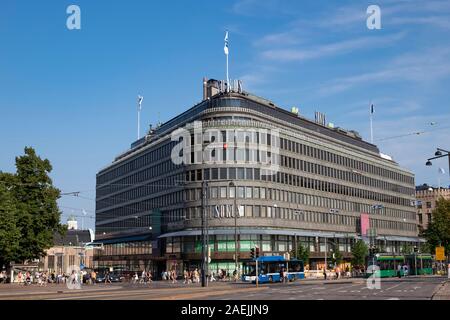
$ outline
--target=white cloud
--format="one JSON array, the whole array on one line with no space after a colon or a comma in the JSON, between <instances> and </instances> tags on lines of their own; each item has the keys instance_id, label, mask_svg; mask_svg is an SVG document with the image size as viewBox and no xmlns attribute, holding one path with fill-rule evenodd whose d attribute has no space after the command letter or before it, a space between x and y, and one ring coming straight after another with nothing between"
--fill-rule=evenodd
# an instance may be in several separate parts
<instances>
[{"instance_id":1,"label":"white cloud","mask_svg":"<svg viewBox=\"0 0 450 320\"><path fill-rule=\"evenodd\" d=\"M264 59L274 60L282 62L297 61L319 58L327 56L334 56L340 54L371 48L389 45L395 43L404 37L406 33L402 32L386 36L372 37L368 36L350 40L346 40L322 45L307 49L275 49L263 51L261 55Z\"/></svg>"},{"instance_id":2,"label":"white cloud","mask_svg":"<svg viewBox=\"0 0 450 320\"><path fill-rule=\"evenodd\" d=\"M450 16L429 16L425 17L394 17L387 21L388 25L397 25L408 26L413 24L424 25L428 25L445 29L450 29Z\"/></svg>"},{"instance_id":3,"label":"white cloud","mask_svg":"<svg viewBox=\"0 0 450 320\"><path fill-rule=\"evenodd\" d=\"M450 76L450 47L438 47L419 52L409 53L403 54L396 57L391 62L385 63L383 68L376 71L345 77L337 78L330 81L321 87L318 91L322 95L339 93L357 86L363 85L367 83L371 83L403 80L408 81L422 83L435 81Z\"/></svg>"}]
</instances>

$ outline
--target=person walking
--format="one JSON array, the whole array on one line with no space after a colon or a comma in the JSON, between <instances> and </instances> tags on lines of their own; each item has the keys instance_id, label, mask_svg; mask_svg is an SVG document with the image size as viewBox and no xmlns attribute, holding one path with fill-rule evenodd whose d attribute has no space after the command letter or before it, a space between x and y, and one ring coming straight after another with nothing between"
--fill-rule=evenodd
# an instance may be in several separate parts
<instances>
[{"instance_id":1,"label":"person walking","mask_svg":"<svg viewBox=\"0 0 450 320\"><path fill-rule=\"evenodd\" d=\"M173 277L174 283L175 283L179 282L177 280L177 273L175 268L173 271Z\"/></svg>"},{"instance_id":2,"label":"person walking","mask_svg":"<svg viewBox=\"0 0 450 320\"><path fill-rule=\"evenodd\" d=\"M91 281L94 286L96 283L96 276L97 276L95 271L93 270L92 269L91 276Z\"/></svg>"},{"instance_id":3,"label":"person walking","mask_svg":"<svg viewBox=\"0 0 450 320\"><path fill-rule=\"evenodd\" d=\"M152 272L149 270L147 273L148 283L149 283L153 282L152 277Z\"/></svg>"},{"instance_id":4,"label":"person walking","mask_svg":"<svg viewBox=\"0 0 450 320\"><path fill-rule=\"evenodd\" d=\"M105 284L110 283L111 284L112 283L110 278L110 274L108 271L105 276Z\"/></svg>"},{"instance_id":5,"label":"person walking","mask_svg":"<svg viewBox=\"0 0 450 320\"><path fill-rule=\"evenodd\" d=\"M327 280L327 275L325 267L323 270L324 280Z\"/></svg>"},{"instance_id":6,"label":"person walking","mask_svg":"<svg viewBox=\"0 0 450 320\"><path fill-rule=\"evenodd\" d=\"M189 274L187 270L185 270L183 274L184 280L184 284L188 284Z\"/></svg>"}]
</instances>

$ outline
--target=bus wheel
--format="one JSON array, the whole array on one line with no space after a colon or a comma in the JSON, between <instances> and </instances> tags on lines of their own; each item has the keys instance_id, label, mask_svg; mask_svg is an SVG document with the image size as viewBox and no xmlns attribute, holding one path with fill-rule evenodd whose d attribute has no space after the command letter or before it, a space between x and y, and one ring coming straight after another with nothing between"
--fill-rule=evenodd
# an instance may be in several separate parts
<instances>
[{"instance_id":1,"label":"bus wheel","mask_svg":"<svg viewBox=\"0 0 450 320\"><path fill-rule=\"evenodd\" d=\"M271 282L272 284L273 280L272 276L269 276L268 280L269 278L269 282Z\"/></svg>"}]
</instances>

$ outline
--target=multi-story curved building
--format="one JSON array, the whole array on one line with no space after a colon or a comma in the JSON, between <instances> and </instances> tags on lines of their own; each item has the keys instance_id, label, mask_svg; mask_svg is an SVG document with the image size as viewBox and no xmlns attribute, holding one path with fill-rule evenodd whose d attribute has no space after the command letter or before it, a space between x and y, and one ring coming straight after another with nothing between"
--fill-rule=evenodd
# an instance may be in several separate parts
<instances>
[{"instance_id":1,"label":"multi-story curved building","mask_svg":"<svg viewBox=\"0 0 450 320\"><path fill-rule=\"evenodd\" d=\"M205 81L203 101L176 117L152 130L143 138L132 144L131 149L117 157L114 162L97 173L96 225L96 241L104 243L104 249L96 258L98 266L119 267L132 270L152 269L156 272L173 268L179 270L200 266L202 250L202 223L206 225L211 261L210 270L225 269L234 270L236 264L250 258L250 249L257 244L264 255L281 254L291 251L301 245L311 250L311 268L319 268L334 249L342 252L345 258L349 258L351 245L358 239L370 237L371 243L386 252L399 252L404 244L414 245L419 241L414 203L414 175L380 152L376 146L361 139L357 132L332 127L319 113L314 122L276 106L271 102L242 91L241 85L236 85L236 90L223 90L223 83L213 80Z\"/></svg>"}]
</instances>

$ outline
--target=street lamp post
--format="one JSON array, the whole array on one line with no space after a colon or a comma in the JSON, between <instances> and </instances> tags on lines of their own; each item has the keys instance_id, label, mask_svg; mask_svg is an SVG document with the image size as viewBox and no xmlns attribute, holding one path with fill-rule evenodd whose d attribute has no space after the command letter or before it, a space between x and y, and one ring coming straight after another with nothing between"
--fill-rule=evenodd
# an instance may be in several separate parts
<instances>
[{"instance_id":1,"label":"street lamp post","mask_svg":"<svg viewBox=\"0 0 450 320\"><path fill-rule=\"evenodd\" d=\"M437 150L435 153L435 157L434 157L427 159L426 166L432 166L432 164L431 160L437 159L439 158L448 157L449 173L450 176L450 151L445 150L440 148L437 148Z\"/></svg>"}]
</instances>

